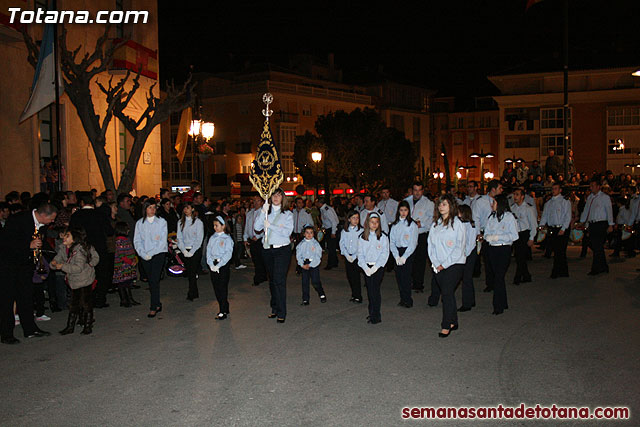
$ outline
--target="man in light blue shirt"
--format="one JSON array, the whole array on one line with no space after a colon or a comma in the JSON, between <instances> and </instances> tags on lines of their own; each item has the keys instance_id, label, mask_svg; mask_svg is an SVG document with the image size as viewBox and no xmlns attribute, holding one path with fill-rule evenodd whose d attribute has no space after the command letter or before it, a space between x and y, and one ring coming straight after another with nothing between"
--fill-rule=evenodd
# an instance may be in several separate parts
<instances>
[{"instance_id":1,"label":"man in light blue shirt","mask_svg":"<svg viewBox=\"0 0 640 427\"><path fill-rule=\"evenodd\" d=\"M531 282L531 276L529 272L527 264L528 254L528 248L532 248L537 229L537 220L534 207L525 201L525 194L523 189L518 188L513 191L514 204L511 207L512 212L516 217L518 227L519 239L514 244L514 248L517 267L515 276L513 282L516 285L523 283Z\"/></svg>"},{"instance_id":2,"label":"man in light blue shirt","mask_svg":"<svg viewBox=\"0 0 640 427\"><path fill-rule=\"evenodd\" d=\"M595 275L609 272L604 251L604 244L606 240L607 234L612 232L614 224L612 206L611 200L609 196L601 191L601 183L598 176L591 181L590 186L591 193L587 198L585 206L581 216L581 222L585 224L589 233L590 241L590 246L593 252L593 260L591 270L587 275Z\"/></svg>"},{"instance_id":3,"label":"man in light blue shirt","mask_svg":"<svg viewBox=\"0 0 640 427\"><path fill-rule=\"evenodd\" d=\"M540 226L548 226L547 238L547 243L554 254L554 259L551 276L552 279L559 277L569 277L566 254L569 234L569 228L571 220L571 203L562 194L562 186L557 182L552 185L552 198L548 200L543 209Z\"/></svg>"},{"instance_id":4,"label":"man in light blue shirt","mask_svg":"<svg viewBox=\"0 0 640 427\"><path fill-rule=\"evenodd\" d=\"M422 182L416 181L412 187L412 195L404 199L409 203L411 216L418 227L418 243L416 248L412 272L412 290L420 293L424 291L424 281L427 259L427 249L428 232L432 224L435 204L424 195L424 188Z\"/></svg>"},{"instance_id":5,"label":"man in light blue shirt","mask_svg":"<svg viewBox=\"0 0 640 427\"><path fill-rule=\"evenodd\" d=\"M487 194L478 197L472 204L472 215L475 226L479 230L480 234L484 233L484 229L486 226L488 219L492 212L492 206L496 196L502 194L502 186L499 180L495 179L489 182L487 186ZM492 285L494 281L494 275L487 260L488 252L487 248L488 244L488 241L483 241L481 254L485 265L485 274L486 284L484 292L491 292L493 289Z\"/></svg>"},{"instance_id":6,"label":"man in light blue shirt","mask_svg":"<svg viewBox=\"0 0 640 427\"><path fill-rule=\"evenodd\" d=\"M316 201L316 205L319 209L323 226L325 230L325 237L327 244L326 251L327 249L328 257L327 265L324 270L330 270L338 266L338 260L336 251L337 249L337 229L339 221L338 217L334 209L326 203L323 203L320 199Z\"/></svg>"}]
</instances>

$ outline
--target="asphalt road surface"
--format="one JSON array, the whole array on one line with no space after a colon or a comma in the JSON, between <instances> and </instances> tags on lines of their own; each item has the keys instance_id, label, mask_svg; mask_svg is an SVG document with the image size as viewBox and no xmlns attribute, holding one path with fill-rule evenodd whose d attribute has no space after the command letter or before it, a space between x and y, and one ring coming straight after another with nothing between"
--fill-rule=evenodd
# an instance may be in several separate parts
<instances>
[{"instance_id":1,"label":"asphalt road surface","mask_svg":"<svg viewBox=\"0 0 640 427\"><path fill-rule=\"evenodd\" d=\"M329 302L322 304L312 290L311 306L301 306L301 287L292 265L288 279L288 316L285 325L266 318L270 311L268 286L251 287L252 267L232 272L230 288L230 318L216 322L217 305L208 276L199 277L200 298L194 302L186 301L187 279L165 279L161 284L163 311L154 319L147 319L148 295L144 288L133 292L143 305L129 309L118 307L116 295L109 295L111 307L97 311L93 335L75 335L27 339L17 346L0 345L1 378L0 423L7 426L110 425L189 425L382 426L431 422L426 420L403 421L402 407L555 405L584 407L629 406L632 419L621 424L640 425L640 297L639 258L611 264L611 274L587 277L591 258L579 260L577 249L569 248L570 278L550 280L551 262L536 252L531 267L534 281L517 287L510 284L515 266L512 260L508 276L509 309L501 316L492 316L491 294L483 293L484 279L476 279L477 305L472 311L458 314L460 328L445 340L438 337L442 308L427 308L426 294L414 294L415 306L409 309L396 306L399 298L394 275L387 273L383 282L382 324L366 324L367 305L349 303L350 292L342 262L340 268L320 273ZM63 329L66 319L66 311L39 325L51 333ZM556 425L558 421L490 421L483 425ZM571 421L562 425L604 425L608 422L593 419L587 422ZM461 420L438 421L437 425L461 425ZM18 326L15 336L22 339L22 331Z\"/></svg>"}]
</instances>

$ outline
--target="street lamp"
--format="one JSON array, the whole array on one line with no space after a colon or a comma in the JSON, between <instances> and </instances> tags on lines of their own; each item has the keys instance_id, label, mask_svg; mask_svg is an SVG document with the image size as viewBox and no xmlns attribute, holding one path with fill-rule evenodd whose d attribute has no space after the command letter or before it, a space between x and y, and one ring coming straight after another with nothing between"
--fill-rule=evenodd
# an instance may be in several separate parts
<instances>
[{"instance_id":1,"label":"street lamp","mask_svg":"<svg viewBox=\"0 0 640 427\"><path fill-rule=\"evenodd\" d=\"M485 173L484 174L484 178L487 178L485 179L490 180L494 178L494 174L492 172L488 171Z\"/></svg>"},{"instance_id":2,"label":"street lamp","mask_svg":"<svg viewBox=\"0 0 640 427\"><path fill-rule=\"evenodd\" d=\"M319 163L322 159L322 153L320 152L312 152L311 155L312 160L316 165L316 193L318 199L319 197Z\"/></svg>"},{"instance_id":3,"label":"street lamp","mask_svg":"<svg viewBox=\"0 0 640 427\"><path fill-rule=\"evenodd\" d=\"M479 158L480 160L480 165L481 169L480 173L481 185L481 190L483 193L484 189L484 164L485 158L493 158L494 154L489 152L485 154L482 149L480 153L474 152L473 152L468 156L471 158Z\"/></svg>"},{"instance_id":4,"label":"street lamp","mask_svg":"<svg viewBox=\"0 0 640 427\"><path fill-rule=\"evenodd\" d=\"M637 70L632 73L632 76L639 77L640 77L640 69Z\"/></svg>"},{"instance_id":5,"label":"street lamp","mask_svg":"<svg viewBox=\"0 0 640 427\"><path fill-rule=\"evenodd\" d=\"M209 140L213 138L215 130L215 125L211 122L205 122L201 120L192 120L188 135L192 137L194 143L197 147L198 156L201 161L200 180L203 194L205 194L205 178L204 171L205 161L213 154L214 150L208 143Z\"/></svg>"}]
</instances>

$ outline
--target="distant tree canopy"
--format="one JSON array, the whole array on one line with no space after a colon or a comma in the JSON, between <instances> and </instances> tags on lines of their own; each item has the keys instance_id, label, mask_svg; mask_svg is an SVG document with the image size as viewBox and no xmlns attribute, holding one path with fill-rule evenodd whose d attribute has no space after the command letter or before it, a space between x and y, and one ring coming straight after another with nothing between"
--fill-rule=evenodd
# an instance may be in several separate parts
<instances>
[{"instance_id":1,"label":"distant tree canopy","mask_svg":"<svg viewBox=\"0 0 640 427\"><path fill-rule=\"evenodd\" d=\"M341 110L319 117L315 125L317 136L309 132L297 137L294 152L294 162L306 184L323 183L323 167L326 160L330 187L344 182L356 190L365 189L376 192L384 183L402 194L414 177L416 153L412 143L400 132L393 128L388 128L374 109L364 108L347 113ZM322 161L317 165L311 160L311 154L314 150L322 153Z\"/></svg>"}]
</instances>

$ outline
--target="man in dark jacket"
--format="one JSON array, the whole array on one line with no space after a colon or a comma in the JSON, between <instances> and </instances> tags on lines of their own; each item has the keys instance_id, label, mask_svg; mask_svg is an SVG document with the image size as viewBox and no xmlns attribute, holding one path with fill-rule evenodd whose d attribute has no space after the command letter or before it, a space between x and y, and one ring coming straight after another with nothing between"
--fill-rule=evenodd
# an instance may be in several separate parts
<instances>
[{"instance_id":1,"label":"man in dark jacket","mask_svg":"<svg viewBox=\"0 0 640 427\"><path fill-rule=\"evenodd\" d=\"M545 167L545 174L553 176L554 180L557 180L558 174L562 172L564 168L563 161L559 157L555 156L555 152L552 148L548 152L548 156L546 160Z\"/></svg>"},{"instance_id":2,"label":"man in dark jacket","mask_svg":"<svg viewBox=\"0 0 640 427\"><path fill-rule=\"evenodd\" d=\"M87 242L96 249L100 258L98 265L95 268L97 283L94 294L94 308L104 308L109 306L106 301L106 297L107 291L111 286L113 271L109 271L109 266L107 250L107 236L111 236L114 232L109 220L109 216L104 212L95 209L93 199L90 193L82 193L80 202L81 208L72 215L70 221L70 227L81 227L85 230L87 237Z\"/></svg>"},{"instance_id":3,"label":"man in dark jacket","mask_svg":"<svg viewBox=\"0 0 640 427\"><path fill-rule=\"evenodd\" d=\"M34 264L33 251L42 247L43 243L41 238L33 239L36 229L41 236L46 232L46 226L54 221L57 214L57 208L46 201L36 209L24 211L10 216L0 238L0 274L2 278L0 282L0 328L1 342L7 344L15 344L20 342L12 335L15 324L13 312L13 306L15 302L25 338L46 336L51 334L40 329L35 323L33 309L33 284Z\"/></svg>"}]
</instances>

